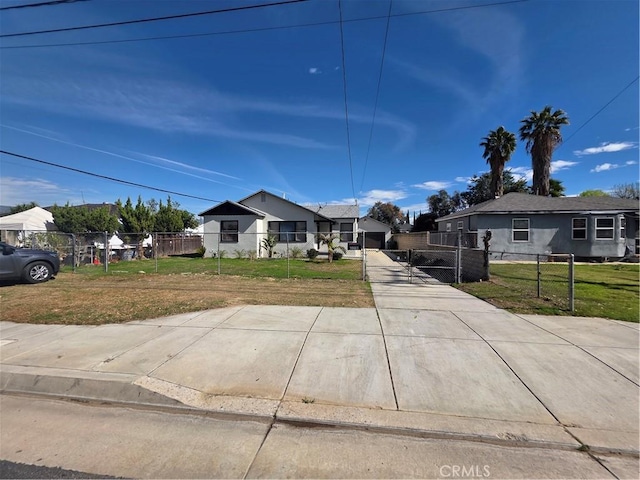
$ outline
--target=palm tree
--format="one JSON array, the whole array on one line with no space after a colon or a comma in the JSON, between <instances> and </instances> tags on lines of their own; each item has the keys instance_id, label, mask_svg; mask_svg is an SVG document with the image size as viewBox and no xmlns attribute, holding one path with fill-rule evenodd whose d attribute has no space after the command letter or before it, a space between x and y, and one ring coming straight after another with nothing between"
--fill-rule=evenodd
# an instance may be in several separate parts
<instances>
[{"instance_id":1,"label":"palm tree","mask_svg":"<svg viewBox=\"0 0 640 480\"><path fill-rule=\"evenodd\" d=\"M483 138L480 146L484 147L483 158L485 158L491 169L491 193L492 197L499 197L503 195L504 186L503 185L503 174L505 163L509 161L516 147L516 138L514 134L504 129L501 125L496 130L490 131L488 136Z\"/></svg>"},{"instance_id":2,"label":"palm tree","mask_svg":"<svg viewBox=\"0 0 640 480\"><path fill-rule=\"evenodd\" d=\"M325 234L320 233L319 238L322 245L327 245L328 255L328 260L330 264L333 260L334 251L339 250L346 254L346 249L342 246L333 244L334 240L339 240L339 235L335 233Z\"/></svg>"},{"instance_id":3,"label":"palm tree","mask_svg":"<svg viewBox=\"0 0 640 480\"><path fill-rule=\"evenodd\" d=\"M522 125L519 130L521 140L526 141L526 151L532 156L533 178L533 185L532 190L535 195L548 196L550 191L549 181L552 153L562 141L560 126L569 124L569 120L564 111L559 109L552 113L552 106L547 106L540 112L531 111L531 115L521 121Z\"/></svg>"}]
</instances>

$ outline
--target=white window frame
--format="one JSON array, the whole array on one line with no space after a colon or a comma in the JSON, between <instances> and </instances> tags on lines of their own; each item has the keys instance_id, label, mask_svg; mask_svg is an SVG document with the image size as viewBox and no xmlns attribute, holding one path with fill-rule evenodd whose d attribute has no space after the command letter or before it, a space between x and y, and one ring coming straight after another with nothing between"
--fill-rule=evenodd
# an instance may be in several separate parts
<instances>
[{"instance_id":1,"label":"white window frame","mask_svg":"<svg viewBox=\"0 0 640 480\"><path fill-rule=\"evenodd\" d=\"M581 241L588 239L588 217L573 217L571 225L572 229L572 240ZM584 220L584 227L575 227L575 220ZM584 237L580 238L575 236L575 231L584 231Z\"/></svg>"},{"instance_id":2,"label":"white window frame","mask_svg":"<svg viewBox=\"0 0 640 480\"><path fill-rule=\"evenodd\" d=\"M610 241L615 239L615 217L610 216L602 217L595 217L595 241ZM605 220L612 222L610 226L599 226L600 221ZM603 237L599 236L599 232L604 232L607 231L611 231L610 236Z\"/></svg>"},{"instance_id":3,"label":"white window frame","mask_svg":"<svg viewBox=\"0 0 640 480\"><path fill-rule=\"evenodd\" d=\"M619 220L619 227L620 241L622 242L626 241L626 218L624 215L620 215Z\"/></svg>"},{"instance_id":4,"label":"white window frame","mask_svg":"<svg viewBox=\"0 0 640 480\"><path fill-rule=\"evenodd\" d=\"M519 243L530 243L530 218L512 218L512 241ZM515 223L521 221L527 221L527 228L515 228ZM525 231L527 236L526 240L516 239L516 233L520 233Z\"/></svg>"},{"instance_id":5,"label":"white window frame","mask_svg":"<svg viewBox=\"0 0 640 480\"><path fill-rule=\"evenodd\" d=\"M459 230L463 230L464 222L462 221L458 221L457 224L457 229Z\"/></svg>"},{"instance_id":6,"label":"white window frame","mask_svg":"<svg viewBox=\"0 0 640 480\"><path fill-rule=\"evenodd\" d=\"M451 232L451 223L447 223L446 226L446 232Z\"/></svg>"}]
</instances>

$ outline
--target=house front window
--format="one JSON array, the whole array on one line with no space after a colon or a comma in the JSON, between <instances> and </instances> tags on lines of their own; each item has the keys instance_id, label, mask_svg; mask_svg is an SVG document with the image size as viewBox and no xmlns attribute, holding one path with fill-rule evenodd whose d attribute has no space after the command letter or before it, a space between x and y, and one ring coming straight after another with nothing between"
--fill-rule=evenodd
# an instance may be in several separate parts
<instances>
[{"instance_id":1,"label":"house front window","mask_svg":"<svg viewBox=\"0 0 640 480\"><path fill-rule=\"evenodd\" d=\"M352 242L353 240L353 224L351 223L340 223L340 242Z\"/></svg>"},{"instance_id":2,"label":"house front window","mask_svg":"<svg viewBox=\"0 0 640 480\"><path fill-rule=\"evenodd\" d=\"M587 240L587 218L583 217L577 218L572 218L572 240Z\"/></svg>"},{"instance_id":3,"label":"house front window","mask_svg":"<svg viewBox=\"0 0 640 480\"><path fill-rule=\"evenodd\" d=\"M461 231L462 229L463 231L463 221L458 221L457 224L457 229Z\"/></svg>"},{"instance_id":4,"label":"house front window","mask_svg":"<svg viewBox=\"0 0 640 480\"><path fill-rule=\"evenodd\" d=\"M620 240L623 241L626 239L626 217L622 216L620 216Z\"/></svg>"},{"instance_id":5,"label":"house front window","mask_svg":"<svg viewBox=\"0 0 640 480\"><path fill-rule=\"evenodd\" d=\"M512 221L512 240L515 242L529 242L530 230L530 223L528 218L513 218Z\"/></svg>"},{"instance_id":6,"label":"house front window","mask_svg":"<svg viewBox=\"0 0 640 480\"><path fill-rule=\"evenodd\" d=\"M268 223L268 234L277 236L278 242L284 243L288 242L292 243L302 243L306 242L306 221L273 221Z\"/></svg>"},{"instance_id":7,"label":"house front window","mask_svg":"<svg viewBox=\"0 0 640 480\"><path fill-rule=\"evenodd\" d=\"M608 240L614 238L614 217L597 217L595 220L595 231L597 240Z\"/></svg>"},{"instance_id":8,"label":"house front window","mask_svg":"<svg viewBox=\"0 0 640 480\"><path fill-rule=\"evenodd\" d=\"M238 243L238 220L228 220L226 221L221 221L221 234L220 243Z\"/></svg>"},{"instance_id":9,"label":"house front window","mask_svg":"<svg viewBox=\"0 0 640 480\"><path fill-rule=\"evenodd\" d=\"M446 232L451 232L451 223L447 223L446 226Z\"/></svg>"}]
</instances>

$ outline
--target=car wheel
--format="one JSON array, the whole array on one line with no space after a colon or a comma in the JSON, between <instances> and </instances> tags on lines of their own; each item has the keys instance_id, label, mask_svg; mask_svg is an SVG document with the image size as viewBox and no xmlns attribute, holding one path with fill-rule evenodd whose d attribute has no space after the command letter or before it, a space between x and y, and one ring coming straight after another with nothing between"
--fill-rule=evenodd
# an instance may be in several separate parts
<instances>
[{"instance_id":1,"label":"car wheel","mask_svg":"<svg viewBox=\"0 0 640 480\"><path fill-rule=\"evenodd\" d=\"M47 263L43 261L38 261L28 265L24 270L24 278L26 282L33 284L45 282L52 277L51 270L51 266Z\"/></svg>"}]
</instances>

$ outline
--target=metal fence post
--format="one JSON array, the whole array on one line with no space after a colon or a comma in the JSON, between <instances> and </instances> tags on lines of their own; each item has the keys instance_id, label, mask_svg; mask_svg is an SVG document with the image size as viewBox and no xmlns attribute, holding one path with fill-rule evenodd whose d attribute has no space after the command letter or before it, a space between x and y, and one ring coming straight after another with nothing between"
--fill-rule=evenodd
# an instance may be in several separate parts
<instances>
[{"instance_id":1,"label":"metal fence post","mask_svg":"<svg viewBox=\"0 0 640 480\"><path fill-rule=\"evenodd\" d=\"M218 235L217 250L217 257L218 275L222 274L221 273L221 266L220 251L220 247L221 237L222 233L220 231Z\"/></svg>"},{"instance_id":2,"label":"metal fence post","mask_svg":"<svg viewBox=\"0 0 640 480\"><path fill-rule=\"evenodd\" d=\"M363 257L362 264L362 280L366 282L366 233L364 230L362 233L362 259Z\"/></svg>"},{"instance_id":3,"label":"metal fence post","mask_svg":"<svg viewBox=\"0 0 640 480\"><path fill-rule=\"evenodd\" d=\"M159 241L159 237L157 233L156 232L155 237L153 233L151 235L152 250L155 262L155 272L158 273L158 267Z\"/></svg>"},{"instance_id":4,"label":"metal fence post","mask_svg":"<svg viewBox=\"0 0 640 480\"><path fill-rule=\"evenodd\" d=\"M409 266L409 283L412 284L413 277L412 260L412 251L411 249L407 251L407 258Z\"/></svg>"},{"instance_id":5,"label":"metal fence post","mask_svg":"<svg viewBox=\"0 0 640 480\"><path fill-rule=\"evenodd\" d=\"M540 255L538 254L536 255L537 269L537 297L540 298L541 296L541 278L540 259Z\"/></svg>"},{"instance_id":6,"label":"metal fence post","mask_svg":"<svg viewBox=\"0 0 640 480\"><path fill-rule=\"evenodd\" d=\"M104 248L105 253L104 270L106 274L108 271L109 256L108 233L106 230L104 233L104 244L105 250Z\"/></svg>"},{"instance_id":7,"label":"metal fence post","mask_svg":"<svg viewBox=\"0 0 640 480\"><path fill-rule=\"evenodd\" d=\"M574 254L570 254L569 261L569 308L571 312L574 312L575 308L574 300L575 296L574 285L575 276L574 265Z\"/></svg>"},{"instance_id":8,"label":"metal fence post","mask_svg":"<svg viewBox=\"0 0 640 480\"><path fill-rule=\"evenodd\" d=\"M70 234L72 243L72 272L76 274L76 265L77 261L76 256L76 238L74 234Z\"/></svg>"},{"instance_id":9,"label":"metal fence post","mask_svg":"<svg viewBox=\"0 0 640 480\"><path fill-rule=\"evenodd\" d=\"M287 262L287 279L291 278L290 277L290 258L289 251L289 234L287 234L286 252Z\"/></svg>"}]
</instances>

